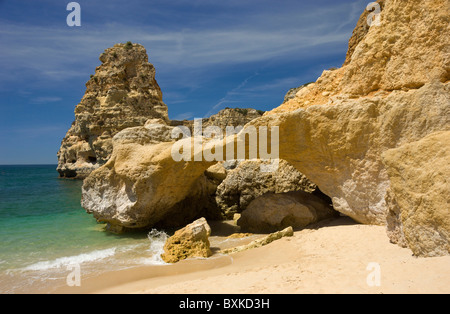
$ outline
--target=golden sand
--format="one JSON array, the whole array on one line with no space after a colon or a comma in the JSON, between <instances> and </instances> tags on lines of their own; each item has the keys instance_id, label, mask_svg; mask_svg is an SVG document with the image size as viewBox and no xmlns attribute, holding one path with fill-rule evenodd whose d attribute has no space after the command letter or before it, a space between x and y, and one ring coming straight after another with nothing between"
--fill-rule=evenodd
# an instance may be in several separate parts
<instances>
[{"instance_id":1,"label":"golden sand","mask_svg":"<svg viewBox=\"0 0 450 314\"><path fill-rule=\"evenodd\" d=\"M348 218L341 218L316 225L312 228L295 232L293 237L283 238L266 246L230 255L215 254L212 258L202 259L186 260L173 265L159 266L148 266L103 274L82 281L81 287L63 287L48 292L53 293L151 293L170 294L175 293L234 294L297 293L450 293L450 256L431 258L415 258L409 250L390 243L383 226L358 225Z\"/></svg>"}]
</instances>

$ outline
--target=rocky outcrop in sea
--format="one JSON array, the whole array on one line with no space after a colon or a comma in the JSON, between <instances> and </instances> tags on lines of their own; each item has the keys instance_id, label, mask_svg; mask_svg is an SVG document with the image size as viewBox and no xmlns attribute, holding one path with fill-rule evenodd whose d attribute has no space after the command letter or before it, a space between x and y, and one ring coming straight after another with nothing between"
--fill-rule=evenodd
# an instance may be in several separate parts
<instances>
[{"instance_id":1,"label":"rocky outcrop in sea","mask_svg":"<svg viewBox=\"0 0 450 314\"><path fill-rule=\"evenodd\" d=\"M324 71L314 83L304 86L277 108L247 123L241 134L252 128L259 131L262 127L279 129L279 158L294 168L331 199L334 209L364 224L386 225L391 241L410 248L416 256L432 256L450 254L450 218L447 177L450 166L447 146L450 127L450 69L448 1L387 1L382 1L381 23L367 28L362 26L367 19L367 13L363 14L350 42L346 61L342 68ZM185 152L181 160L174 160L172 152L175 143L180 147L192 147L196 139L188 137L176 142L172 139L150 135L173 127L162 119L130 130L124 130L113 138L113 150L108 162L96 170L84 181L82 206L100 221L108 222L113 228L139 228L153 226L161 222L178 220L185 224L201 213L192 204L202 204L198 200L218 193L205 178L208 173L219 185L227 181L228 176L233 170L215 161L201 158L204 154L226 150L227 143L240 142L234 135L224 139L204 138L200 149ZM258 212L259 205L249 209L268 219L263 220L264 226L278 210ZM278 198L254 194L255 202L260 197L267 197L267 202L282 203ZM255 175L235 176L251 182ZM276 188L272 186L266 191L277 194ZM267 185L275 185L276 174ZM249 185L238 183L238 196L242 191L239 187ZM244 210L237 201L237 212ZM247 153L252 149L244 142ZM310 211L304 209L305 215L311 215ZM254 184L264 185L257 179ZM245 216L246 221L252 221L251 217ZM288 217L298 217L296 212Z\"/></svg>"},{"instance_id":2,"label":"rocky outcrop in sea","mask_svg":"<svg viewBox=\"0 0 450 314\"><path fill-rule=\"evenodd\" d=\"M85 94L75 109L75 120L62 141L58 154L58 165L57 169L61 177L82 179L86 177L94 170L105 164L112 154L112 139L118 132L129 127L142 126L149 119L154 118L168 121L168 109L162 100L162 93L155 79L155 68L148 60L147 52L142 45L128 43L126 44L119 44L105 50L100 56L101 64L86 84L86 90Z\"/></svg>"}]
</instances>

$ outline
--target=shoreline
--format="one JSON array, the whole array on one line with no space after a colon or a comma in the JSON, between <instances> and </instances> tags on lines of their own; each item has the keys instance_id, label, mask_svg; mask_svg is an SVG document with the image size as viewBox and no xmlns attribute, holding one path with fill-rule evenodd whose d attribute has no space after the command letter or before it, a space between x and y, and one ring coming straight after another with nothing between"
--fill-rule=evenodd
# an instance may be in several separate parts
<instances>
[{"instance_id":1,"label":"shoreline","mask_svg":"<svg viewBox=\"0 0 450 314\"><path fill-rule=\"evenodd\" d=\"M354 293L359 294L386 293L390 294L405 293L450 293L450 256L430 258L415 258L409 250L390 243L383 226L359 225L346 216L334 220L322 222L300 231L295 232L293 237L283 238L263 247L228 255L216 254L207 259L189 259L172 265L154 266L146 266L105 273L83 280L80 287L59 287L45 292L60 294L209 294L253 294ZM380 285L371 286L374 270L368 266L375 264L379 265Z\"/></svg>"}]
</instances>

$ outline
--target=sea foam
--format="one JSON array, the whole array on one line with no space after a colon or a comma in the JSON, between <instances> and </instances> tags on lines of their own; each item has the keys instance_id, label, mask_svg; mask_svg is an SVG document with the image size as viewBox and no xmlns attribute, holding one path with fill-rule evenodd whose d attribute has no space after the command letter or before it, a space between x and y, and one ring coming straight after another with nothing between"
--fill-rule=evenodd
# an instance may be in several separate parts
<instances>
[{"instance_id":1,"label":"sea foam","mask_svg":"<svg viewBox=\"0 0 450 314\"><path fill-rule=\"evenodd\" d=\"M23 270L41 271L56 268L66 267L70 265L86 263L87 262L91 262L107 258L113 256L116 252L116 248L109 248L111 249L100 250L96 250L89 253L82 254L74 256L57 258L57 259L50 261L44 261L33 264L26 267Z\"/></svg>"},{"instance_id":2,"label":"sea foam","mask_svg":"<svg viewBox=\"0 0 450 314\"><path fill-rule=\"evenodd\" d=\"M159 231L155 229L153 229L149 232L148 237L149 241L150 239L150 244L149 251L153 254L151 258L141 260L141 263L148 265L165 265L166 263L162 260L161 255L164 251L164 246L169 236L164 232L163 231Z\"/></svg>"},{"instance_id":3,"label":"sea foam","mask_svg":"<svg viewBox=\"0 0 450 314\"><path fill-rule=\"evenodd\" d=\"M101 250L95 250L91 252L77 255L57 258L53 260L41 261L22 268L22 270L29 271L43 271L53 269L58 269L65 268L71 265L82 265L80 264L103 260L117 255L123 257L123 254L127 252L132 252L138 249L140 245L129 245L122 247L117 247ZM162 260L160 256L163 252L163 248L168 236L165 232L154 229L148 233L148 237L150 244L146 250L147 252L151 253L151 257L133 258L133 261L128 261L132 264L149 265L165 265L166 263Z\"/></svg>"}]
</instances>

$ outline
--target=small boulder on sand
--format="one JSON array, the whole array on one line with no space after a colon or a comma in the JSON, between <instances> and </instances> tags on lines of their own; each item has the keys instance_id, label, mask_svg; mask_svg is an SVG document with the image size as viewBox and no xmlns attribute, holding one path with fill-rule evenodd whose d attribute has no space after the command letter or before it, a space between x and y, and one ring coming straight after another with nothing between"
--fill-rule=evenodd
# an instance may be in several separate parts
<instances>
[{"instance_id":1,"label":"small boulder on sand","mask_svg":"<svg viewBox=\"0 0 450 314\"><path fill-rule=\"evenodd\" d=\"M192 257L206 258L212 255L210 248L209 237L211 233L211 229L205 218L201 218L174 233L175 234L166 241L164 248L164 253L160 256L166 263L174 263Z\"/></svg>"}]
</instances>

